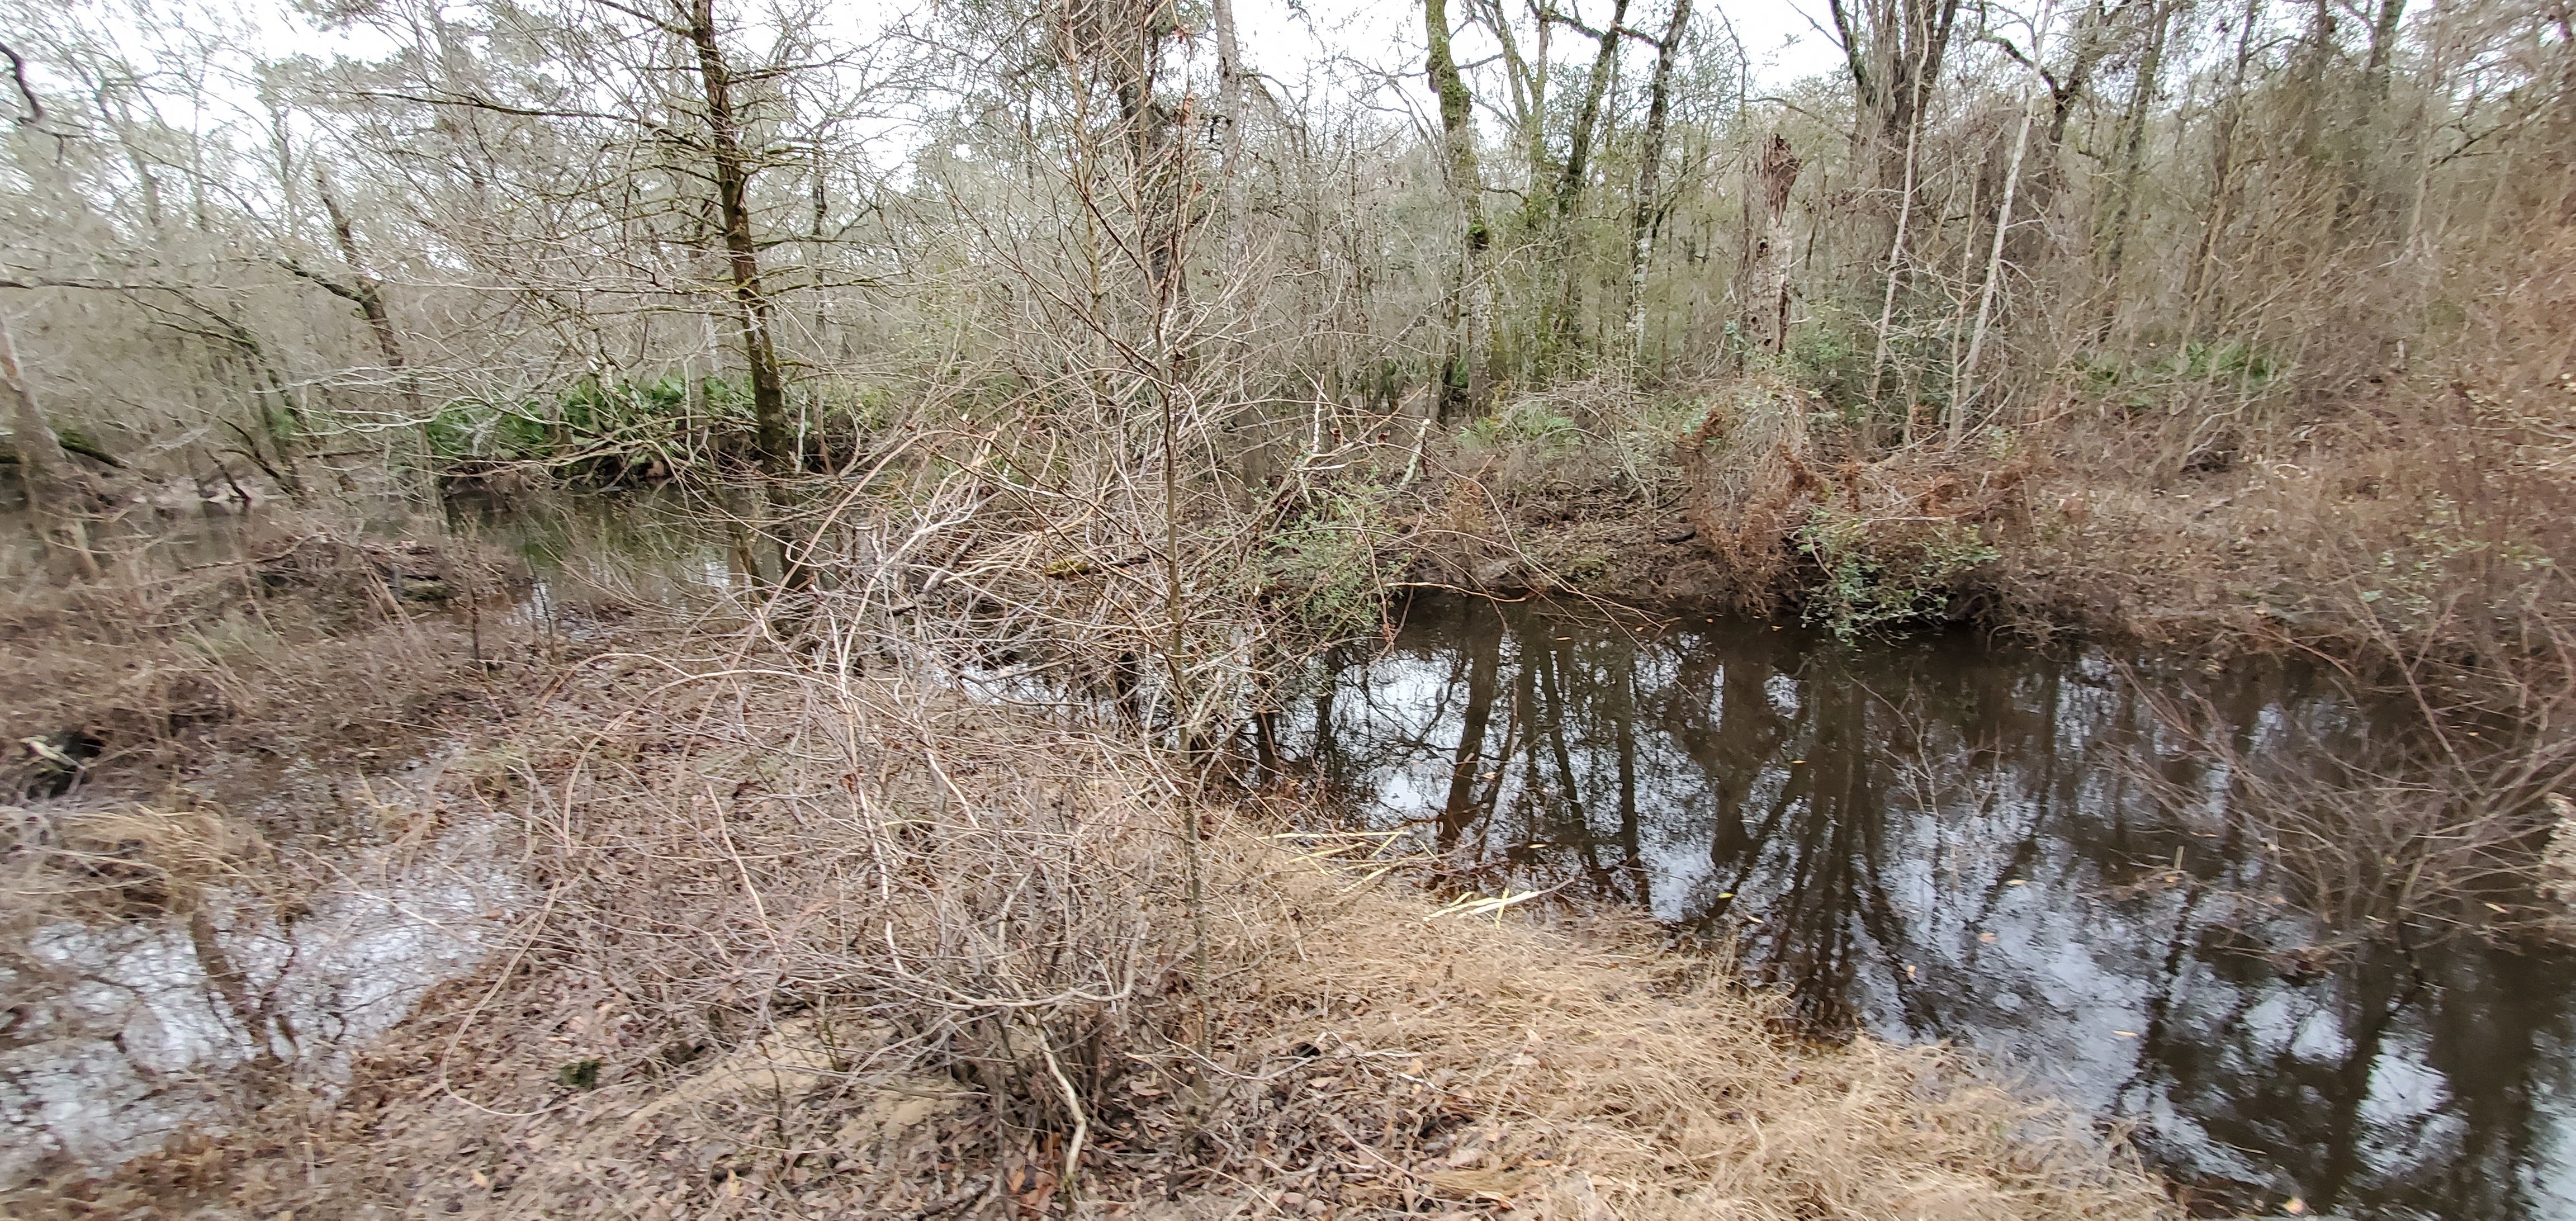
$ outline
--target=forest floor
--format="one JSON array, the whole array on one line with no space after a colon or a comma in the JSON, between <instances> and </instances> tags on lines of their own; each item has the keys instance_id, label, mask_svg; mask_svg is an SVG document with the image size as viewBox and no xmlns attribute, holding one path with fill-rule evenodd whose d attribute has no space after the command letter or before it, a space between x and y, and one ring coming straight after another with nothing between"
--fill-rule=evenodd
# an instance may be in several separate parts
<instances>
[{"instance_id":1,"label":"forest floor","mask_svg":"<svg viewBox=\"0 0 2576 1221\"><path fill-rule=\"evenodd\" d=\"M6 1077L16 1161L0 1209L25 1217L647 1216L1178 1217L2159 1217L2179 1215L2163 1189L2080 1119L2005 1091L1950 1049L1810 1041L1709 959L1667 952L1636 917L1536 905L1468 914L1338 841L1286 834L1304 797L1267 791L1188 800L1201 840L1188 849L1182 790L1131 744L857 673L802 674L740 632L604 602L568 637L511 618L509 565L441 542L371 541L315 524L262 535L178 575L17 592L0 627L5 733L47 743L19 764L6 858ZM100 1101L126 1119L126 1161L106 1169L75 1156L90 1113L32 1106L45 1074L81 1073L170 1042L172 1017L79 999L115 967L53 953L73 925L171 951L215 1046L140 1068L139 1091ZM344 894L441 871L485 878L473 902L399 915L471 949L443 978L325 951ZM312 971L355 961L407 1015L367 1034L345 1004L369 979L312 980ZM80 785L47 795L61 755L85 768Z\"/></svg>"}]
</instances>

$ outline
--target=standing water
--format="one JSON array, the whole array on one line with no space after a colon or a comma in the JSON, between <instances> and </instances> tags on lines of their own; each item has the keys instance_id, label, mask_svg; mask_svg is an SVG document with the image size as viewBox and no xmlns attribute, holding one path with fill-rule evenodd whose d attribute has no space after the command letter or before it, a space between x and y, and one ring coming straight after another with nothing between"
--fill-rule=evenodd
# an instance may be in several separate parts
<instances>
[{"instance_id":1,"label":"standing water","mask_svg":"<svg viewBox=\"0 0 2576 1221\"><path fill-rule=\"evenodd\" d=\"M1954 1040L2045 1096L2125 1126L2149 1161L2228 1210L2269 1211L2294 1198L2312 1215L2514 1221L2576 1216L2576 953L2323 926L2280 901L2284 878L2257 835L2227 809L2231 778L2156 714L2159 705L2196 707L2242 758L2268 762L2364 748L2371 718L2315 674L2273 663L2206 672L2094 652L2003 650L1958 637L1856 649L1768 623L1696 620L1661 626L1483 603L1420 601L1385 647L1329 661L1262 730L1263 749L1280 769L1323 781L1359 819L1427 841L1481 890L1549 888L1639 907L1688 940L1741 947L1751 978L1784 988L1819 1029L1858 1028L1895 1041ZM468 528L528 554L541 575L525 611L558 632L558 583L651 602L757 581L741 548L676 502L629 498L485 512Z\"/></svg>"},{"instance_id":2,"label":"standing water","mask_svg":"<svg viewBox=\"0 0 2576 1221\"><path fill-rule=\"evenodd\" d=\"M2432 943L2323 927L2286 906L2263 844L2226 811L2228 776L2193 757L2153 712L2152 695L2201 705L2249 760L2354 745L2362 714L2314 676L2278 664L2177 672L2122 669L2105 653L2017 653L1959 639L1855 650L1769 624L1699 620L1656 630L1515 608L1417 604L1388 648L1328 669L1269 728L1280 763L1333 784L1375 826L1412 828L1473 868L1483 889L1557 886L1638 905L1675 930L1742 945L1752 977L1787 987L1808 1017L1902 1041L1955 1040L2044 1094L2126 1125L2148 1159L2213 1201L2266 1211L2297 1198L2306 1211L2364 1218L2531 1219L2576 1216L2576 1074L2570 1074L2570 956L2455 937Z\"/></svg>"},{"instance_id":3,"label":"standing water","mask_svg":"<svg viewBox=\"0 0 2576 1221\"><path fill-rule=\"evenodd\" d=\"M1790 626L1700 619L1662 626L1471 601L1422 600L1386 646L1331 658L1260 731L1261 749L1284 772L1320 779L1362 820L1426 840L1481 890L1548 888L1641 907L1685 939L1741 948L1751 977L1784 988L1819 1030L1859 1028L1893 1041L1955 1041L2046 1097L2123 1126L2146 1158L2222 1213L2273 1211L2294 1198L2308 1214L2499 1221L2576 1217L2576 953L2324 925L2282 902L2286 877L2251 826L2228 808L2232 778L2157 710L2190 707L2244 760L2293 766L2320 753L2359 758L2386 728L2316 672L2271 662L2207 670L2111 653L2009 650L1959 636L1853 649ZM677 505L629 502L489 519L553 578L671 598L677 586L741 587L744 558Z\"/></svg>"}]
</instances>

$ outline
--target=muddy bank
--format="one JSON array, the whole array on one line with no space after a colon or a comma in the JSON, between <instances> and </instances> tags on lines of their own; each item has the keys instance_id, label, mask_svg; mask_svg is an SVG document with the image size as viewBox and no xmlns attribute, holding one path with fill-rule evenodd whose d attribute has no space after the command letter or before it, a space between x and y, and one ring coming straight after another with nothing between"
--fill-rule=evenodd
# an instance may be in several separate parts
<instances>
[{"instance_id":1,"label":"muddy bank","mask_svg":"<svg viewBox=\"0 0 2576 1221\"><path fill-rule=\"evenodd\" d=\"M2357 454L2157 478L2027 455L1905 456L1872 465L1758 455L1747 468L1638 487L1533 472L1468 452L1444 485L1392 501L1387 557L1419 584L1513 598L1538 594L1597 598L1670 616L1788 616L1856 640L1962 624L2029 641L2069 636L2215 654L2310 651L2376 662L2413 650L2479 656L2508 664L2542 661L2565 630L2557 532L2537 505L2516 505L2509 519L2479 515L2437 489L2399 485L2440 480L2442 473L2389 470L2385 455Z\"/></svg>"}]
</instances>

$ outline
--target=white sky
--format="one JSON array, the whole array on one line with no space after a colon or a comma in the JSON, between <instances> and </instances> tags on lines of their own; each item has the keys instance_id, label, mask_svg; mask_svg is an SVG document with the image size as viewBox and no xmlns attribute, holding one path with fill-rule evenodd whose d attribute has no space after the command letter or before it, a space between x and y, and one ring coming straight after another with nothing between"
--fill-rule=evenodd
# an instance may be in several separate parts
<instances>
[{"instance_id":1,"label":"white sky","mask_svg":"<svg viewBox=\"0 0 2576 1221\"><path fill-rule=\"evenodd\" d=\"M148 72L210 55L213 71L190 74L186 92L162 91L155 101L167 121L198 130L242 124L257 132L267 121L248 74L254 60L294 54L374 59L394 50L370 29L322 31L285 0L93 0L92 20L112 33L129 62ZM1423 28L1419 0L1234 0L1246 62L1296 96L1373 94L1379 106L1400 102L1418 120L1427 120L1434 104L1423 75ZM1838 52L1808 10L1821 17L1823 0L1697 0L1695 21L1728 23L1750 58L1755 93L1775 92L1804 77L1838 70ZM825 8L840 36L855 41L905 13L919 13L932 0L857 0ZM1667 12L1658 0L1632 0L1633 24L1657 28ZM1596 27L1607 15L1609 0L1560 0ZM59 87L66 82L38 57L29 67L40 83ZM1590 44L1558 40L1556 56L1586 56ZM1472 34L1460 43L1462 60L1486 54ZM735 10L746 17L761 11L761 0L748 0ZM1213 54L1212 42L1202 39L1192 54ZM1458 19L1465 6L1452 0L1452 19Z\"/></svg>"},{"instance_id":2,"label":"white sky","mask_svg":"<svg viewBox=\"0 0 2576 1221\"><path fill-rule=\"evenodd\" d=\"M1423 21L1418 0L1234 0L1246 64L1293 87L1328 56L1337 52L1400 79L1415 106L1427 111L1432 101L1423 74ZM1776 91L1801 78L1837 70L1841 53L1820 30L1824 0L1737 0L1731 3L1695 3L1695 20L1725 20L1748 52L1755 92ZM1666 12L1655 0L1632 0L1631 24L1659 28ZM1574 14L1596 27L1607 17L1608 0L1565 0ZM1451 3L1452 20L1457 21L1464 5ZM1477 53L1462 45L1459 54L1464 60ZM1566 42L1558 42L1558 55L1568 54Z\"/></svg>"}]
</instances>

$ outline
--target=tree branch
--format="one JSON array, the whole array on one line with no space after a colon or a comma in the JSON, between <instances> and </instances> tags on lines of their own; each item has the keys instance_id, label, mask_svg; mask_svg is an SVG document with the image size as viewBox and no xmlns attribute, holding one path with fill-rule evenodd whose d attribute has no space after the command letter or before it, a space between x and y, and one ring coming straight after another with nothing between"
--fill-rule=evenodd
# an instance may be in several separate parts
<instances>
[{"instance_id":1,"label":"tree branch","mask_svg":"<svg viewBox=\"0 0 2576 1221\"><path fill-rule=\"evenodd\" d=\"M11 79L30 113L15 120L18 126L32 126L41 124L45 117L44 107L27 79L24 59L16 50L5 43L0 43L0 57L5 57L9 64Z\"/></svg>"}]
</instances>

